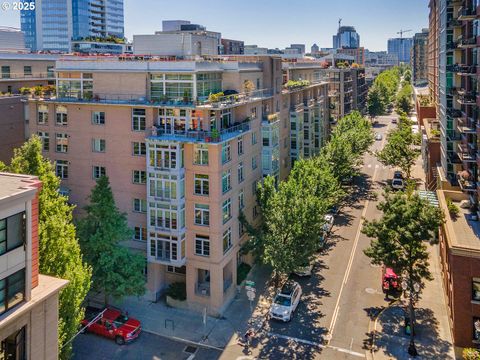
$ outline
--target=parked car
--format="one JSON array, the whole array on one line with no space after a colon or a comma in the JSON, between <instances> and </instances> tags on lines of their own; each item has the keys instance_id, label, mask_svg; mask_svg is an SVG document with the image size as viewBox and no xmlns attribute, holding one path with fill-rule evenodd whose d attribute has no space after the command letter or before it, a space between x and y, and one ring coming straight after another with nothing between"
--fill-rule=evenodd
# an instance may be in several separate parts
<instances>
[{"instance_id":1,"label":"parked car","mask_svg":"<svg viewBox=\"0 0 480 360\"><path fill-rule=\"evenodd\" d=\"M380 141L378 140L382 140L382 138L383 138L381 133L376 133L375 138L375 140Z\"/></svg>"},{"instance_id":2,"label":"parked car","mask_svg":"<svg viewBox=\"0 0 480 360\"><path fill-rule=\"evenodd\" d=\"M82 326L86 326L84 330L87 333L91 332L108 338L114 339L117 344L122 345L135 339L138 337L141 331L141 325L139 321L130 317L117 308L112 307L108 307L102 310L97 308L87 307L85 313L86 315L84 320L82 320ZM99 319L89 325L88 324L97 317Z\"/></svg>"},{"instance_id":3,"label":"parked car","mask_svg":"<svg viewBox=\"0 0 480 360\"><path fill-rule=\"evenodd\" d=\"M334 205L329 209L328 214L330 214L334 216L338 215L340 211L340 210L339 206L335 205Z\"/></svg>"},{"instance_id":4,"label":"parked car","mask_svg":"<svg viewBox=\"0 0 480 360\"><path fill-rule=\"evenodd\" d=\"M400 171L395 171L393 177L393 179L402 179L402 180L404 179L403 176L402 172Z\"/></svg>"},{"instance_id":5,"label":"parked car","mask_svg":"<svg viewBox=\"0 0 480 360\"><path fill-rule=\"evenodd\" d=\"M404 180L402 179L395 179L395 177L392 181L391 185L394 190L403 190L405 187Z\"/></svg>"},{"instance_id":6,"label":"parked car","mask_svg":"<svg viewBox=\"0 0 480 360\"><path fill-rule=\"evenodd\" d=\"M392 118L391 122L393 123L391 124L397 124L397 118Z\"/></svg>"},{"instance_id":7,"label":"parked car","mask_svg":"<svg viewBox=\"0 0 480 360\"><path fill-rule=\"evenodd\" d=\"M313 271L313 261L308 261L310 262L307 262L303 265L302 266L295 269L293 273L298 276L303 277L311 276Z\"/></svg>"},{"instance_id":8,"label":"parked car","mask_svg":"<svg viewBox=\"0 0 480 360\"><path fill-rule=\"evenodd\" d=\"M302 290L299 284L294 281L290 280L285 283L280 291L276 295L270 308L269 313L271 318L280 320L286 322L290 321L299 303L302 294Z\"/></svg>"},{"instance_id":9,"label":"parked car","mask_svg":"<svg viewBox=\"0 0 480 360\"><path fill-rule=\"evenodd\" d=\"M334 216L331 214L326 214L324 217L325 223L323 226L323 230L328 233L330 232L333 226L334 222Z\"/></svg>"}]
</instances>

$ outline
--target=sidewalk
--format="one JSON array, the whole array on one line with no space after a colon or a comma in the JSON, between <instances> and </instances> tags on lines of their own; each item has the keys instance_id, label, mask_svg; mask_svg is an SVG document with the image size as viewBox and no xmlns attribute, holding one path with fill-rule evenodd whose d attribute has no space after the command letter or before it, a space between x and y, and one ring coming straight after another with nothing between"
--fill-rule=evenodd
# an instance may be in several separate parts
<instances>
[{"instance_id":1,"label":"sidewalk","mask_svg":"<svg viewBox=\"0 0 480 360\"><path fill-rule=\"evenodd\" d=\"M146 301L141 299L131 298L126 299L117 305L129 312L134 317L141 321L143 330L170 338L179 339L207 346L223 349L230 343L236 343L238 334L242 335L249 327L253 327L256 332L263 324L268 307L265 294L266 285L270 277L270 270L265 267L254 266L246 279L256 282L257 296L253 305L253 314L244 287L238 292L221 319L207 316L206 324L203 323L203 314L187 310L173 308L160 301L156 303Z\"/></svg>"},{"instance_id":2,"label":"sidewalk","mask_svg":"<svg viewBox=\"0 0 480 360\"><path fill-rule=\"evenodd\" d=\"M443 291L438 249L438 245L430 247L430 269L434 278L431 282L427 281L420 300L417 304L415 313L417 317L415 343L419 356L415 359L455 359L453 344L449 325L447 308ZM410 338L404 334L404 310L408 304L405 300L403 304L394 304L383 311L379 316L375 324L376 339L375 344L378 350L372 354L375 359L414 359L407 354Z\"/></svg>"}]
</instances>

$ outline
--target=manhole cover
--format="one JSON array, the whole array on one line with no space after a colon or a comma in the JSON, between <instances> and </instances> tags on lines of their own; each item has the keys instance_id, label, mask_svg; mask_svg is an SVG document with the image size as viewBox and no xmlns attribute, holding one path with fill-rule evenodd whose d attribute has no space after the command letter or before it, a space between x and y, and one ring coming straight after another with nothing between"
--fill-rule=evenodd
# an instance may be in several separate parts
<instances>
[{"instance_id":1,"label":"manhole cover","mask_svg":"<svg viewBox=\"0 0 480 360\"><path fill-rule=\"evenodd\" d=\"M370 294L375 294L376 292L376 290L372 288L366 288L365 291Z\"/></svg>"},{"instance_id":2,"label":"manhole cover","mask_svg":"<svg viewBox=\"0 0 480 360\"><path fill-rule=\"evenodd\" d=\"M197 347L191 346L186 346L184 350L182 350L186 353L191 354L195 354L198 349Z\"/></svg>"}]
</instances>

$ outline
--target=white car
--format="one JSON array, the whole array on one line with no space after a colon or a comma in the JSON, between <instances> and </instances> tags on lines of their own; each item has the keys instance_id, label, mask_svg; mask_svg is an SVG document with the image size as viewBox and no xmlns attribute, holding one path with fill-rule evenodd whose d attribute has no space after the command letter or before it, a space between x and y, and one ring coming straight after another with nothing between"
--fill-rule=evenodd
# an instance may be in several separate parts
<instances>
[{"instance_id":1,"label":"white car","mask_svg":"<svg viewBox=\"0 0 480 360\"><path fill-rule=\"evenodd\" d=\"M334 222L334 218L333 214L326 214L324 217L325 223L323 226L323 230L327 233L329 233L331 230L333 226Z\"/></svg>"},{"instance_id":2,"label":"white car","mask_svg":"<svg viewBox=\"0 0 480 360\"><path fill-rule=\"evenodd\" d=\"M280 292L278 292L274 299L269 311L269 314L271 318L287 322L291 320L292 316L298 305L302 294L302 290L300 286L297 282L290 280L285 283Z\"/></svg>"},{"instance_id":3,"label":"white car","mask_svg":"<svg viewBox=\"0 0 480 360\"><path fill-rule=\"evenodd\" d=\"M313 262L311 261L300 267L296 268L293 273L298 276L303 277L307 277L312 275L313 269Z\"/></svg>"},{"instance_id":4,"label":"white car","mask_svg":"<svg viewBox=\"0 0 480 360\"><path fill-rule=\"evenodd\" d=\"M382 140L382 134L380 133L376 133L375 138L375 140Z\"/></svg>"},{"instance_id":5,"label":"white car","mask_svg":"<svg viewBox=\"0 0 480 360\"><path fill-rule=\"evenodd\" d=\"M404 183L403 179L395 178L392 181L392 188L396 190L403 190L405 186Z\"/></svg>"}]
</instances>

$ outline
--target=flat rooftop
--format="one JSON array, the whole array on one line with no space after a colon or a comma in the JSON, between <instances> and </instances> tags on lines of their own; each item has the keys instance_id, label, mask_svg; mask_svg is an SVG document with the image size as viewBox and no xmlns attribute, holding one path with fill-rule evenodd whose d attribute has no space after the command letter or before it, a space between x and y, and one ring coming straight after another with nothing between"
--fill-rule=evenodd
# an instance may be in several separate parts
<instances>
[{"instance_id":1,"label":"flat rooftop","mask_svg":"<svg viewBox=\"0 0 480 360\"><path fill-rule=\"evenodd\" d=\"M39 181L37 177L28 175L14 174L10 173L0 172L0 203L6 199L10 199L15 197L24 196L31 193L34 194L37 189L34 184Z\"/></svg>"},{"instance_id":2,"label":"flat rooftop","mask_svg":"<svg viewBox=\"0 0 480 360\"><path fill-rule=\"evenodd\" d=\"M475 254L476 256L480 256L480 221L473 221L469 210L460 208L460 204L462 200L467 200L468 196L464 192L449 190L439 190L437 193L440 208L443 209L445 216L445 228L449 247L454 251L460 252L464 255ZM447 199L450 199L460 210L458 215L454 220L450 215L447 208Z\"/></svg>"}]
</instances>

